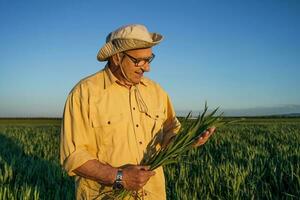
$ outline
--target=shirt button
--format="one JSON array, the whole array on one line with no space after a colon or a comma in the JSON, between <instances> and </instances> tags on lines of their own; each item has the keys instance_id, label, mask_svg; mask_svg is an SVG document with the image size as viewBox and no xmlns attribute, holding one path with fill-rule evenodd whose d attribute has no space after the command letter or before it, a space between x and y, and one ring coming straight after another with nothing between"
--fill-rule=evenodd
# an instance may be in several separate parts
<instances>
[{"instance_id":1,"label":"shirt button","mask_svg":"<svg viewBox=\"0 0 300 200\"><path fill-rule=\"evenodd\" d=\"M111 124L111 122L109 121L106 123Z\"/></svg>"},{"instance_id":2,"label":"shirt button","mask_svg":"<svg viewBox=\"0 0 300 200\"><path fill-rule=\"evenodd\" d=\"M139 143L140 144L142 144L141 140Z\"/></svg>"},{"instance_id":3,"label":"shirt button","mask_svg":"<svg viewBox=\"0 0 300 200\"><path fill-rule=\"evenodd\" d=\"M136 127L139 127L138 123L137 125L136 123Z\"/></svg>"}]
</instances>

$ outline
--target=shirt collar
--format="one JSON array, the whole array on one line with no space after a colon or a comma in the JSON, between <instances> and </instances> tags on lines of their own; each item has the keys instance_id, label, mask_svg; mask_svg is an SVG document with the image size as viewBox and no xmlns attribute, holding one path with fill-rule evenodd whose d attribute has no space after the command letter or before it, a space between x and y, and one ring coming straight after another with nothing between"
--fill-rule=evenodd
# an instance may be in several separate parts
<instances>
[{"instance_id":1,"label":"shirt collar","mask_svg":"<svg viewBox=\"0 0 300 200\"><path fill-rule=\"evenodd\" d=\"M107 63L104 69L105 74L104 83L104 88L106 89L113 84L118 83L116 84L123 85L118 79L111 71L108 66L108 65ZM144 77L142 77L140 82L141 84L142 85L147 86L148 82L148 80Z\"/></svg>"}]
</instances>

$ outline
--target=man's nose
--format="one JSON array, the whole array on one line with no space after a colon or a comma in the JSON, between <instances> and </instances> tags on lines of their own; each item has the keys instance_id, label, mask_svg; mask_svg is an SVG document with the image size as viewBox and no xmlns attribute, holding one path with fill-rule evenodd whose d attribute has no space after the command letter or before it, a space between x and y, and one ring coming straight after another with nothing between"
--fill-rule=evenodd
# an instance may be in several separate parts
<instances>
[{"instance_id":1,"label":"man's nose","mask_svg":"<svg viewBox=\"0 0 300 200\"><path fill-rule=\"evenodd\" d=\"M150 70L150 65L151 64L147 63L142 66L141 65L141 69L144 71L142 72L149 72Z\"/></svg>"}]
</instances>

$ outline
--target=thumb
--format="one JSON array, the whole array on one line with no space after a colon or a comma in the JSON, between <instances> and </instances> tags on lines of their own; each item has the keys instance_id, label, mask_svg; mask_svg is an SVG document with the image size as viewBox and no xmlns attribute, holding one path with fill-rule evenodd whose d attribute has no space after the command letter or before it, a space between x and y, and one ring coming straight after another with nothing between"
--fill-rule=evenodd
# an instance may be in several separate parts
<instances>
[{"instance_id":1,"label":"thumb","mask_svg":"<svg viewBox=\"0 0 300 200\"><path fill-rule=\"evenodd\" d=\"M147 171L148 175L153 176L157 173L156 172L151 170L150 171L150 166L139 166L140 168L140 170L144 170Z\"/></svg>"},{"instance_id":2,"label":"thumb","mask_svg":"<svg viewBox=\"0 0 300 200\"><path fill-rule=\"evenodd\" d=\"M146 170L147 172L150 168L150 166L140 165L136 167L141 170Z\"/></svg>"}]
</instances>

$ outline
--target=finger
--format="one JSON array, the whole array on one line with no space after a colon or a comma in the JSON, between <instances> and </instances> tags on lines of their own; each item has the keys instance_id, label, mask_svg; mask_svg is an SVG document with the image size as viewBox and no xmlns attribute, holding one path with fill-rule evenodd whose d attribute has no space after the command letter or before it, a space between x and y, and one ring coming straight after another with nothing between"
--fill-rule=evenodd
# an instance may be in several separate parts
<instances>
[{"instance_id":1,"label":"finger","mask_svg":"<svg viewBox=\"0 0 300 200\"><path fill-rule=\"evenodd\" d=\"M207 135L203 137L202 136L197 140L197 144L202 145L203 144L208 140L209 136L210 135Z\"/></svg>"},{"instance_id":2,"label":"finger","mask_svg":"<svg viewBox=\"0 0 300 200\"><path fill-rule=\"evenodd\" d=\"M154 171L150 170L150 166L139 166L140 168L138 169L145 171L145 173L149 176L153 176L157 173Z\"/></svg>"},{"instance_id":3,"label":"finger","mask_svg":"<svg viewBox=\"0 0 300 200\"><path fill-rule=\"evenodd\" d=\"M216 129L216 127L211 127L207 129L209 130L208 131L211 133L213 133Z\"/></svg>"},{"instance_id":4,"label":"finger","mask_svg":"<svg viewBox=\"0 0 300 200\"><path fill-rule=\"evenodd\" d=\"M150 166L137 166L138 168L139 169L143 171L143 173L147 175L148 177L153 176L157 173L156 172L151 170L150 171Z\"/></svg>"},{"instance_id":5,"label":"finger","mask_svg":"<svg viewBox=\"0 0 300 200\"><path fill-rule=\"evenodd\" d=\"M199 139L197 143L200 145L204 143L205 143L205 138L200 138L202 139Z\"/></svg>"},{"instance_id":6,"label":"finger","mask_svg":"<svg viewBox=\"0 0 300 200\"><path fill-rule=\"evenodd\" d=\"M141 186L141 184L145 185L149 180L149 179L152 177L146 174L142 174L144 175L141 175L137 178L135 183Z\"/></svg>"},{"instance_id":7,"label":"finger","mask_svg":"<svg viewBox=\"0 0 300 200\"><path fill-rule=\"evenodd\" d=\"M146 180L146 181L138 184L139 188L140 189L146 185L149 179Z\"/></svg>"},{"instance_id":8,"label":"finger","mask_svg":"<svg viewBox=\"0 0 300 200\"><path fill-rule=\"evenodd\" d=\"M155 171L149 171L151 176L153 176L157 173Z\"/></svg>"},{"instance_id":9,"label":"finger","mask_svg":"<svg viewBox=\"0 0 300 200\"><path fill-rule=\"evenodd\" d=\"M208 128L205 133L204 136L206 138L210 137L214 132L215 130L214 126L213 128Z\"/></svg>"},{"instance_id":10,"label":"finger","mask_svg":"<svg viewBox=\"0 0 300 200\"><path fill-rule=\"evenodd\" d=\"M198 141L194 141L196 142L192 145L195 147L199 146L203 138L201 135L197 140Z\"/></svg>"},{"instance_id":11,"label":"finger","mask_svg":"<svg viewBox=\"0 0 300 200\"><path fill-rule=\"evenodd\" d=\"M154 176L156 173L157 172L153 171L149 170L151 171L143 171L143 174L148 177Z\"/></svg>"},{"instance_id":12,"label":"finger","mask_svg":"<svg viewBox=\"0 0 300 200\"><path fill-rule=\"evenodd\" d=\"M205 137L207 137L209 135L209 131L205 131L199 139Z\"/></svg>"},{"instance_id":13,"label":"finger","mask_svg":"<svg viewBox=\"0 0 300 200\"><path fill-rule=\"evenodd\" d=\"M148 171L150 168L150 166L145 166L141 165L136 167L139 168L137 169Z\"/></svg>"}]
</instances>

